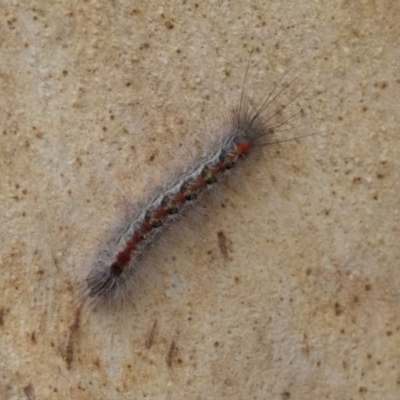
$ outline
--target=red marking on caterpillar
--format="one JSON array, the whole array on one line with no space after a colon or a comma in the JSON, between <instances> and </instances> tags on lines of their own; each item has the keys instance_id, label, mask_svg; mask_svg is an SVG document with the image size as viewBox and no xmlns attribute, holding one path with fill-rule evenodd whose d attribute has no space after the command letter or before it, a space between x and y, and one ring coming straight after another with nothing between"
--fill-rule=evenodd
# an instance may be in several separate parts
<instances>
[{"instance_id":1,"label":"red marking on caterpillar","mask_svg":"<svg viewBox=\"0 0 400 400\"><path fill-rule=\"evenodd\" d=\"M176 222L202 201L217 186L225 182L229 183L229 179L240 164L255 154L257 149L270 143L264 140L269 134L302 114L302 110L282 121L278 120L282 113L298 96L301 92L294 96L283 105L279 106L277 111L268 114L267 109L287 87L277 90L282 83L283 76L264 100L257 110L252 109L244 99L244 93L248 67L246 72L239 106L230 115L224 129L216 138L213 144L207 148L202 156L197 158L181 173L163 187L156 189L149 199L140 205L136 211L129 214L121 225L104 244L93 262L86 279L85 297L95 302L105 301L114 304L120 304L129 295L133 288L137 271L148 256L149 250L157 245L158 240L169 230L171 224Z\"/></svg>"}]
</instances>

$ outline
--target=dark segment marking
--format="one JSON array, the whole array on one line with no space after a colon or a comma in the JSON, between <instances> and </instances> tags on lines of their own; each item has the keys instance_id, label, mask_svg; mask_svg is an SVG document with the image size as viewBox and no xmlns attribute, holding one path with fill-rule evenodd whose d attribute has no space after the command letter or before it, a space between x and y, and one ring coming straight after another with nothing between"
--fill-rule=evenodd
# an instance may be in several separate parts
<instances>
[{"instance_id":1,"label":"dark segment marking","mask_svg":"<svg viewBox=\"0 0 400 400\"><path fill-rule=\"evenodd\" d=\"M179 208L174 203L168 196L165 196L162 200L161 205L166 209L169 214L175 214L179 212Z\"/></svg>"},{"instance_id":2,"label":"dark segment marking","mask_svg":"<svg viewBox=\"0 0 400 400\"><path fill-rule=\"evenodd\" d=\"M186 181L181 185L180 192L182 192L186 200L194 200L197 198L197 194L193 189L192 185Z\"/></svg>"},{"instance_id":3,"label":"dark segment marking","mask_svg":"<svg viewBox=\"0 0 400 400\"><path fill-rule=\"evenodd\" d=\"M220 155L219 158L220 162L224 164L226 169L230 169L234 167L236 164L236 162L232 160L232 159L225 150L222 150Z\"/></svg>"},{"instance_id":4,"label":"dark segment marking","mask_svg":"<svg viewBox=\"0 0 400 400\"><path fill-rule=\"evenodd\" d=\"M206 181L209 185L217 182L216 171L211 170L208 166L205 166L202 171L201 174L201 176L205 178Z\"/></svg>"}]
</instances>

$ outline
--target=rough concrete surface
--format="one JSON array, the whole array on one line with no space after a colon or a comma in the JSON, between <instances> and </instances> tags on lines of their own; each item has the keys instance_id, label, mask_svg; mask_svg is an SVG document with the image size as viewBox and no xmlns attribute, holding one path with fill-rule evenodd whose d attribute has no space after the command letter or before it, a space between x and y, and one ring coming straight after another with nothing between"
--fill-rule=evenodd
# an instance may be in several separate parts
<instances>
[{"instance_id":1,"label":"rough concrete surface","mask_svg":"<svg viewBox=\"0 0 400 400\"><path fill-rule=\"evenodd\" d=\"M400 127L400 3L395 1L145 1L88 1L2 1L0 5L0 390L0 399L335 399L400 399ZM143 193L163 182L163 171L180 166L184 147L202 147L204 132L215 134L213 130L239 100L249 55L248 96L258 102L286 71L289 78L298 77L282 96L298 93L293 106L303 108L307 117L277 139L317 132L316 136L268 146L259 161L245 169L241 184L228 190L187 237L182 237L157 256L157 265L138 286L134 301L122 311L79 309L77 295L90 258L102 237L118 219L126 197L141 199Z\"/></svg>"}]
</instances>

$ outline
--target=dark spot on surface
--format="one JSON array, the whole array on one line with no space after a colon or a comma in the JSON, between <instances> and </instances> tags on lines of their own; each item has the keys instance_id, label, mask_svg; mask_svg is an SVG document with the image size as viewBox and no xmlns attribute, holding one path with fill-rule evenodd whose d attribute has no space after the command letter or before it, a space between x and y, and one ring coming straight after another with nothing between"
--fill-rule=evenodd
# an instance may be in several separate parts
<instances>
[{"instance_id":1,"label":"dark spot on surface","mask_svg":"<svg viewBox=\"0 0 400 400\"><path fill-rule=\"evenodd\" d=\"M373 287L369 284L366 284L365 287L365 291L370 291L372 288Z\"/></svg>"},{"instance_id":2,"label":"dark spot on surface","mask_svg":"<svg viewBox=\"0 0 400 400\"><path fill-rule=\"evenodd\" d=\"M0 307L0 327L3 326L4 326L4 308L2 307Z\"/></svg>"},{"instance_id":3,"label":"dark spot on surface","mask_svg":"<svg viewBox=\"0 0 400 400\"><path fill-rule=\"evenodd\" d=\"M66 346L65 353L65 360L67 364L68 370L69 368L70 370L73 359L74 349L73 350L74 341L76 334L79 329L80 325L81 313L81 306L78 306L75 311L74 318L73 322L72 323L69 328L69 333Z\"/></svg>"},{"instance_id":4,"label":"dark spot on surface","mask_svg":"<svg viewBox=\"0 0 400 400\"><path fill-rule=\"evenodd\" d=\"M154 161L155 157L156 157L154 153L149 157L149 162L150 162Z\"/></svg>"},{"instance_id":5,"label":"dark spot on surface","mask_svg":"<svg viewBox=\"0 0 400 400\"><path fill-rule=\"evenodd\" d=\"M142 44L139 48L141 50L145 49L145 50L150 48L150 44L146 43Z\"/></svg>"},{"instance_id":6,"label":"dark spot on surface","mask_svg":"<svg viewBox=\"0 0 400 400\"><path fill-rule=\"evenodd\" d=\"M221 252L225 259L229 257L229 255L227 247L227 238L222 230L217 233L218 239L218 244Z\"/></svg>"},{"instance_id":7,"label":"dark spot on surface","mask_svg":"<svg viewBox=\"0 0 400 400\"><path fill-rule=\"evenodd\" d=\"M32 384L26 385L23 389L25 395L28 400L35 400L35 392Z\"/></svg>"},{"instance_id":8,"label":"dark spot on surface","mask_svg":"<svg viewBox=\"0 0 400 400\"><path fill-rule=\"evenodd\" d=\"M68 71L67 70L63 70L62 73L65 78L68 74Z\"/></svg>"},{"instance_id":9,"label":"dark spot on surface","mask_svg":"<svg viewBox=\"0 0 400 400\"><path fill-rule=\"evenodd\" d=\"M353 184L360 184L362 182L362 178L360 177L354 177L353 180Z\"/></svg>"},{"instance_id":10,"label":"dark spot on surface","mask_svg":"<svg viewBox=\"0 0 400 400\"><path fill-rule=\"evenodd\" d=\"M150 349L153 344L157 326L157 320L155 320L146 338L145 344L145 348L147 349Z\"/></svg>"},{"instance_id":11,"label":"dark spot on surface","mask_svg":"<svg viewBox=\"0 0 400 400\"><path fill-rule=\"evenodd\" d=\"M174 28L174 26L172 22L170 21L166 21L164 24L168 30L169 28L170 30Z\"/></svg>"},{"instance_id":12,"label":"dark spot on surface","mask_svg":"<svg viewBox=\"0 0 400 400\"><path fill-rule=\"evenodd\" d=\"M178 350L178 349L174 340L172 340L170 345L166 359L166 362L169 368L173 368L172 367L173 360Z\"/></svg>"},{"instance_id":13,"label":"dark spot on surface","mask_svg":"<svg viewBox=\"0 0 400 400\"><path fill-rule=\"evenodd\" d=\"M334 308L335 306L335 315L338 316L342 315L344 311L341 305L337 302L336 301Z\"/></svg>"}]
</instances>

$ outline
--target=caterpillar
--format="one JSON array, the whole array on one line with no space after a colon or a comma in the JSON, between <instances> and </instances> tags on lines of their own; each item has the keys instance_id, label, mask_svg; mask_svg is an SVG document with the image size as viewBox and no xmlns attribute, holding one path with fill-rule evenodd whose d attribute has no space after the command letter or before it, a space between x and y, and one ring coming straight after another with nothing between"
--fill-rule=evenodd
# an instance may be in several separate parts
<instances>
[{"instance_id":1,"label":"caterpillar","mask_svg":"<svg viewBox=\"0 0 400 400\"><path fill-rule=\"evenodd\" d=\"M267 140L268 136L289 122L303 115L302 109L282 121L282 112L299 96L300 92L272 112L268 112L269 108L297 77L286 86L282 85L283 76L262 101L258 108L251 107L244 94L250 60L246 71L239 104L228 116L221 131L215 133L215 140L205 148L203 154L196 158L181 172L177 174L164 185L154 190L147 200L141 203L126 215L121 224L100 247L97 255L93 259L85 282L84 297L95 303L106 302L114 305L123 303L133 290L137 271L145 261L151 249L158 246L160 241L170 229L192 210L202 204L216 188L231 183L242 163L256 155L263 146L270 144Z\"/></svg>"}]
</instances>

